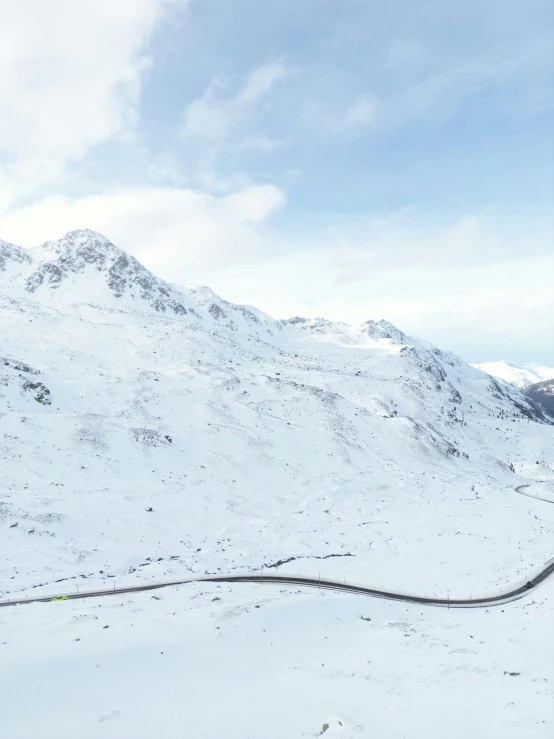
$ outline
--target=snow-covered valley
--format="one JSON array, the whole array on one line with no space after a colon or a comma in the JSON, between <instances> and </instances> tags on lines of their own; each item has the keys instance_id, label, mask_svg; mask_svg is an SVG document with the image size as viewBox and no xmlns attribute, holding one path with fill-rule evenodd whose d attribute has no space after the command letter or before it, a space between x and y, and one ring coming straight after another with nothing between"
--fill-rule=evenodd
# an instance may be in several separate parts
<instances>
[{"instance_id":1,"label":"snow-covered valley","mask_svg":"<svg viewBox=\"0 0 554 739\"><path fill-rule=\"evenodd\" d=\"M554 556L554 505L514 492L517 485L550 491L554 485L554 418L521 392L382 320L355 327L322 319L273 320L256 309L229 304L207 288L168 285L98 234L82 230L29 251L0 241L0 585L2 597L70 591L215 573L271 570L342 579L392 590L462 597L497 592L531 574ZM554 608L552 581L518 604L469 614L366 600L351 596L265 586L194 585L163 591L159 601L146 594L101 601L23 606L0 610L0 678L11 681L5 735L17 739L35 734L14 695L31 676L31 696L47 736L119 737L184 736L233 739L316 736L327 721L329 737L439 737L456 717L450 736L552 737L554 644L549 636ZM57 727L55 703L82 678L85 696L75 688L74 706ZM226 696L215 717L209 686ZM420 707L427 699L438 728Z\"/></svg>"}]
</instances>

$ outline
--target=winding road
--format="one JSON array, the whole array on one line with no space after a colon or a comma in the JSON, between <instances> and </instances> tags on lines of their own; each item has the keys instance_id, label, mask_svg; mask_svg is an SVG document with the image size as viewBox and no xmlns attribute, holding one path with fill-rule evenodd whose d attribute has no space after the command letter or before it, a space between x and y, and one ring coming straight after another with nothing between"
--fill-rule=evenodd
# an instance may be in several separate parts
<instances>
[{"instance_id":1,"label":"winding road","mask_svg":"<svg viewBox=\"0 0 554 739\"><path fill-rule=\"evenodd\" d=\"M104 597L158 590L163 588L200 582L276 584L309 587L344 592L378 598L439 607L466 608L488 607L505 604L519 599L529 594L540 584L554 574L554 559L550 559L533 578L506 591L495 595L466 599L429 597L376 589L334 580L282 574L268 575L263 573L231 575L214 575L197 578L191 578L117 588L66 593L61 596L46 596L0 601L0 608L35 603L46 603L56 599L73 600ZM529 484L514 488L518 493Z\"/></svg>"},{"instance_id":2,"label":"winding road","mask_svg":"<svg viewBox=\"0 0 554 739\"><path fill-rule=\"evenodd\" d=\"M253 583L262 584L279 584L308 587L345 592L390 600L442 607L463 608L486 607L505 604L525 596L554 573L554 559L552 559L530 580L499 594L485 597L466 599L426 597L371 588L339 581L298 576L253 574L211 576L199 578L193 578L118 588L68 593L63 594L64 599L71 600L114 596L123 594L157 590L162 588L188 584L195 582ZM43 603L52 601L52 596L25 598L0 602L0 607L6 607L34 603Z\"/></svg>"},{"instance_id":3,"label":"winding road","mask_svg":"<svg viewBox=\"0 0 554 739\"><path fill-rule=\"evenodd\" d=\"M515 489L517 493L530 497L536 500L540 500L551 503L554 503L554 499L550 498L547 498L539 496L535 493L534 495L530 493L523 492L524 488L529 488L532 486L529 484L525 484L517 487Z\"/></svg>"}]
</instances>

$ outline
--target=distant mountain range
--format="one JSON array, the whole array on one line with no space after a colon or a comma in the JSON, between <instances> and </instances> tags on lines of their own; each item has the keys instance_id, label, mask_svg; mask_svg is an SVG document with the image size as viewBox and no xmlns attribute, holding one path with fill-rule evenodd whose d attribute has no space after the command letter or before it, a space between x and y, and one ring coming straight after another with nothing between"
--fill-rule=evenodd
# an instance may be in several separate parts
<instances>
[{"instance_id":1,"label":"distant mountain range","mask_svg":"<svg viewBox=\"0 0 554 739\"><path fill-rule=\"evenodd\" d=\"M504 360L493 362L487 362L479 364L471 365L492 376L518 388L522 389L543 381L554 379L554 368L543 366L527 365L529 366L519 366Z\"/></svg>"}]
</instances>

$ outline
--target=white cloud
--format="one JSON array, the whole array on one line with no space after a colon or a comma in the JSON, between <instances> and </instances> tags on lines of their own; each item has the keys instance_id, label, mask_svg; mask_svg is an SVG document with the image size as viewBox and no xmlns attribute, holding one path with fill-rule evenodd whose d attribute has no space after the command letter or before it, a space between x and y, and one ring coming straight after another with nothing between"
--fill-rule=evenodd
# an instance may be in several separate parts
<instances>
[{"instance_id":1,"label":"white cloud","mask_svg":"<svg viewBox=\"0 0 554 739\"><path fill-rule=\"evenodd\" d=\"M366 95L361 95L347 112L343 120L343 125L347 127L362 126L370 124L374 121L375 117L377 104L375 99Z\"/></svg>"},{"instance_id":2,"label":"white cloud","mask_svg":"<svg viewBox=\"0 0 554 739\"><path fill-rule=\"evenodd\" d=\"M227 104L219 99L218 92L222 86L218 80L213 80L202 97L192 102L186 107L183 118L183 135L188 138L214 140L224 138L231 127L236 124L236 116L229 116L231 105Z\"/></svg>"},{"instance_id":3,"label":"white cloud","mask_svg":"<svg viewBox=\"0 0 554 739\"><path fill-rule=\"evenodd\" d=\"M243 142L239 143L235 147L237 151L249 149L265 153L269 153L284 146L286 142L283 140L274 139L264 134L255 134L245 138Z\"/></svg>"},{"instance_id":4,"label":"white cloud","mask_svg":"<svg viewBox=\"0 0 554 739\"><path fill-rule=\"evenodd\" d=\"M211 82L203 96L186 107L183 118L183 135L188 138L205 140L214 143L221 143L233 132L248 123L257 103L270 92L275 83L283 79L287 73L283 60L275 60L265 64L250 73L241 89L235 95L225 95L226 87L218 78Z\"/></svg>"},{"instance_id":5,"label":"white cloud","mask_svg":"<svg viewBox=\"0 0 554 739\"><path fill-rule=\"evenodd\" d=\"M281 80L285 77L286 71L283 60L276 60L266 64L250 73L244 86L237 96L236 102L242 105L246 105L254 103L264 95L270 91L275 82Z\"/></svg>"},{"instance_id":6,"label":"white cloud","mask_svg":"<svg viewBox=\"0 0 554 739\"><path fill-rule=\"evenodd\" d=\"M203 95L185 107L183 115L182 135L196 162L196 176L198 184L207 191L223 193L244 187L251 179L240 172L223 175L219 170L220 156L225 153L241 154L248 150L264 153L271 152L285 143L256 130L261 107L276 83L286 78L287 70L282 59L268 62L250 73L239 90L233 94L228 94L228 86L217 78L212 81Z\"/></svg>"},{"instance_id":7,"label":"white cloud","mask_svg":"<svg viewBox=\"0 0 554 739\"><path fill-rule=\"evenodd\" d=\"M185 6L190 0L56 0L52 2L29 0L0 0L0 163L4 163L0 181L0 204L61 177L69 163L79 161L92 147L112 137L123 135L133 130L142 77L149 64L147 49L149 39L166 8L174 5Z\"/></svg>"},{"instance_id":8,"label":"white cloud","mask_svg":"<svg viewBox=\"0 0 554 739\"><path fill-rule=\"evenodd\" d=\"M303 105L303 114L305 122L311 128L324 135L349 135L360 131L372 125L376 120L379 109L379 103L376 97L368 94L360 94L349 107L340 109L338 105L335 110L330 110L328 104L318 103L312 101Z\"/></svg>"}]
</instances>

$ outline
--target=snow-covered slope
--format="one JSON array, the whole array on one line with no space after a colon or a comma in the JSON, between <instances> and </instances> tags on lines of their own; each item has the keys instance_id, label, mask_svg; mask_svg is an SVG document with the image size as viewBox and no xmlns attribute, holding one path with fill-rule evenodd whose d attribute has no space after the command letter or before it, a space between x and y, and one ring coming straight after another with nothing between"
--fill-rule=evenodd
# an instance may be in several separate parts
<instances>
[{"instance_id":1,"label":"snow-covered slope","mask_svg":"<svg viewBox=\"0 0 554 739\"><path fill-rule=\"evenodd\" d=\"M196 572L263 567L295 556L317 566L317 558L333 556L327 568L366 573L384 560L395 561L408 547L413 570L439 544L438 533L455 532L471 506L487 491L483 534L503 504L499 502L517 480L509 465L524 475L551 474L554 429L551 418L530 399L424 341L409 337L388 323L369 321L357 328L321 319L276 321L257 310L224 302L207 288L178 288L163 282L105 238L90 231L78 231L28 251L7 245L1 285L0 384L3 496L3 573L23 587L78 572L102 579L108 571L120 577L148 561L175 556L174 567ZM480 551L484 581L489 577L488 546L473 524L462 539L454 537L450 551ZM393 576L380 566L376 584L402 583L407 574L405 563ZM515 537L521 523L507 514L497 536ZM408 531L415 517L421 520L417 536Z\"/></svg>"},{"instance_id":2,"label":"snow-covered slope","mask_svg":"<svg viewBox=\"0 0 554 739\"><path fill-rule=\"evenodd\" d=\"M471 365L492 376L516 387L522 389L536 383L554 378L554 368L543 366L530 366L522 367L511 363L505 360L494 362L489 362Z\"/></svg>"},{"instance_id":3,"label":"snow-covered slope","mask_svg":"<svg viewBox=\"0 0 554 739\"><path fill-rule=\"evenodd\" d=\"M3 679L1 726L8 739L29 739L36 736L66 739L184 739L315 739L320 736L341 739L551 739L553 714L552 604L545 603L545 590L506 609L474 610L431 609L316 590L301 592L266 586L197 584L181 588L124 597L20 607L0 612L2 631L0 674Z\"/></svg>"},{"instance_id":4,"label":"snow-covered slope","mask_svg":"<svg viewBox=\"0 0 554 739\"><path fill-rule=\"evenodd\" d=\"M515 492L514 485L554 479L554 426L550 415L522 393L424 341L410 337L384 320L355 326L319 319L274 320L256 309L230 304L206 288L168 285L97 233L81 230L31 250L0 243L0 583L5 596L31 587L33 594L140 581L223 571L274 569L343 578L389 589L470 595L502 589L553 556L554 512ZM350 665L340 666L341 649L320 654L338 609L331 599L317 632L322 644L303 649L320 606L317 594L306 601L305 624L288 632L291 654L301 655L299 691L312 692L315 662L334 668L318 678L333 709L323 714L313 736L327 720L336 737L373 735L389 722L372 701L367 734L362 731L361 687L355 707L349 700ZM60 620L44 625L29 611L40 642L54 645L63 662L54 672L63 676L68 662L88 670L87 654L97 654L99 605L71 606L72 620L60 628L70 646L52 640ZM145 625L127 663L111 647L107 658L138 675L160 669L137 645L158 632L148 619L167 625L187 595L167 596L169 611L160 620L155 601L128 598L109 622L131 628L138 608ZM21 655L17 623L5 611L0 614L14 689L28 690L30 672L41 685L42 661L51 671L52 657L38 648ZM423 669L431 653L442 655L426 679L460 688L445 637L450 624L436 626L428 650L416 648L398 674ZM223 630L229 664L243 659L242 641L233 642L234 624L249 611L248 590L224 591ZM227 736L283 736L282 726L265 727L271 690L250 722L236 716ZM389 603L378 610L377 636L365 644L371 650L397 627L408 636L403 607ZM125 710L136 719L103 730L102 737L149 737L135 708L147 694L135 684L136 694ZM192 591L186 609L203 609L186 623L212 623L216 585ZM354 669L360 680L391 680L382 704L395 713L394 672L371 672L359 663ZM320 703L309 716L294 711L286 721L286 736L306 736L304 727L319 720ZM294 599L269 610L267 629L286 623L304 606ZM220 726L204 727L199 703L186 710L194 736L221 737ZM524 694L540 712L547 704L541 674L532 672ZM527 710L502 718L503 737L520 737ZM94 691L120 684L118 671L99 671L89 676ZM11 737L27 737L31 724L15 708L8 716ZM170 669L153 705L166 705L160 695L173 695ZM337 670L344 672L344 699L332 699ZM270 665L273 646L259 632L256 643ZM460 670L488 670L468 656L459 658ZM465 650L466 624L460 623L455 635L456 650ZM526 628L530 612L522 609L513 629ZM47 724L55 699L47 700L39 712ZM92 639L80 658L72 639ZM485 696L500 694L492 671ZM547 616L541 601L533 601L538 620ZM203 653L218 647L202 634ZM81 720L75 717L65 725L69 737ZM170 631L167 649L182 654ZM293 662L280 673L288 686ZM247 662L251 676L265 662ZM81 735L98 736L95 722ZM353 717L338 722L348 704ZM164 735L180 737L178 725ZM101 709L110 719L114 704ZM344 631L348 652L353 637ZM351 612L340 605L346 623Z\"/></svg>"}]
</instances>

